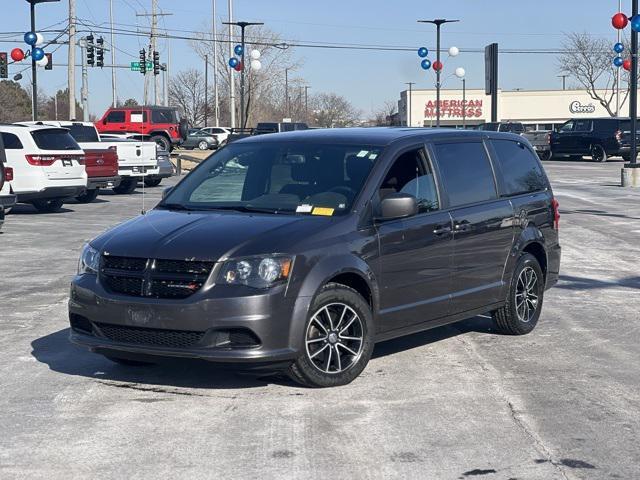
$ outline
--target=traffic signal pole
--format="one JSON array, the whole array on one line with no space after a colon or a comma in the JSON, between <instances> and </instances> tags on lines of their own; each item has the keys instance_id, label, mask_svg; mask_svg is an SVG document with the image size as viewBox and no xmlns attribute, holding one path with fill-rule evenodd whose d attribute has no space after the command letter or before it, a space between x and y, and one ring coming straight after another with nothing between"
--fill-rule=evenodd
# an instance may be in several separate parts
<instances>
[{"instance_id":1,"label":"traffic signal pole","mask_svg":"<svg viewBox=\"0 0 640 480\"><path fill-rule=\"evenodd\" d=\"M88 71L87 56L85 52L87 45L87 40L82 38L79 42L81 52L82 66L81 100L83 111L83 121L88 123L89 119L89 106L88 99L89 95L88 78Z\"/></svg>"}]
</instances>

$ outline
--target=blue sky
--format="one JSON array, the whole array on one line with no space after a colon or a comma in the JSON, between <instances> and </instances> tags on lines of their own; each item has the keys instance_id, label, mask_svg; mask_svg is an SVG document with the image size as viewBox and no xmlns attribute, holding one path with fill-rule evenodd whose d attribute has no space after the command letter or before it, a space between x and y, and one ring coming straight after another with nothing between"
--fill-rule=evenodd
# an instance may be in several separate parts
<instances>
[{"instance_id":1,"label":"blue sky","mask_svg":"<svg viewBox=\"0 0 640 480\"><path fill-rule=\"evenodd\" d=\"M461 23L444 26L442 47L481 48L495 40L504 49L556 49L561 47L564 34L573 31L585 31L597 36L610 37L613 45L616 32L610 27L610 18L617 10L618 0L539 0L535 2L508 0L315 0L234 0L235 20L261 21L288 40L406 46L435 48L435 30L433 26L415 23L417 19L442 18L459 18ZM363 51L297 48L293 54L304 61L299 74L305 78L314 92L335 92L345 96L366 113L380 106L387 100L396 100L407 81L417 82L416 88L433 88L433 75L420 70L417 54L412 52ZM502 54L500 58L501 84L502 89L549 89L559 87L557 58L553 55ZM202 30L211 15L211 0L158 0L163 12L174 14L160 21L160 27L182 30ZM24 0L1 0L6 11L0 18L0 49L9 51L22 43L7 43L8 32L27 31L29 26L28 3ZM466 68L468 88L484 87L484 59L482 53L461 53L459 57L445 61L445 71L450 74L458 65ZM90 111L100 115L110 102L110 70L90 69ZM151 9L151 0L114 0L115 22L125 24L136 24L148 28L148 20L134 15ZM174 71L201 66L202 62L191 51L187 41L171 40L172 67ZM77 0L78 17L97 23L108 22L108 0ZM37 7L39 28L65 21L67 17L67 0L43 5ZM140 98L142 94L141 75L119 70L119 96ZM66 87L66 67L56 67L53 72L40 70L39 80L47 94ZM132 37L117 37L117 63L127 63L134 60L143 41ZM227 18L227 0L217 0L218 16ZM55 53L57 61L66 62L66 46ZM454 88L457 82L451 77L444 86ZM160 49L164 51L168 46L163 42ZM28 83L28 70L23 81ZM18 70L12 66L10 75Z\"/></svg>"}]
</instances>

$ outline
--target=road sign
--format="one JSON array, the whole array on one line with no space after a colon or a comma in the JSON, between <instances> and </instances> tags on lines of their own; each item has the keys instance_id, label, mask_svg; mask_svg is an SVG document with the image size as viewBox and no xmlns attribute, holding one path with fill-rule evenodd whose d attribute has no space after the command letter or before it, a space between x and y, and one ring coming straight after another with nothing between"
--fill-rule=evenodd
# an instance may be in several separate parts
<instances>
[{"instance_id":1,"label":"road sign","mask_svg":"<svg viewBox=\"0 0 640 480\"><path fill-rule=\"evenodd\" d=\"M136 71L140 71L140 62L131 62L130 65L130 70L136 72ZM152 68L153 68L153 64L151 61L147 61L146 64L146 69L149 70Z\"/></svg>"}]
</instances>

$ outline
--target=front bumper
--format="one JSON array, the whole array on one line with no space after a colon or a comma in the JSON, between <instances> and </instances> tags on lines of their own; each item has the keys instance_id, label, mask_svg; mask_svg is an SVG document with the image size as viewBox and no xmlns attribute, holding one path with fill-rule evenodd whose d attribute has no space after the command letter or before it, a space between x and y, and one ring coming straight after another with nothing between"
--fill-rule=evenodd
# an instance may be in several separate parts
<instances>
[{"instance_id":1,"label":"front bumper","mask_svg":"<svg viewBox=\"0 0 640 480\"><path fill-rule=\"evenodd\" d=\"M558 282L561 259L561 247L558 243L550 248L547 252L547 276L545 285L545 289L549 289L553 287Z\"/></svg>"},{"instance_id":2,"label":"front bumper","mask_svg":"<svg viewBox=\"0 0 640 480\"><path fill-rule=\"evenodd\" d=\"M17 202L30 202L36 200L44 200L62 198L72 198L81 194L86 190L86 186L47 187L37 192L23 192L17 194Z\"/></svg>"},{"instance_id":3,"label":"front bumper","mask_svg":"<svg viewBox=\"0 0 640 480\"><path fill-rule=\"evenodd\" d=\"M69 312L72 325L70 339L73 343L84 346L95 352L140 358L145 356L194 358L217 362L271 364L290 361L296 358L299 346L291 333L293 322L305 322L308 303L305 298L296 301L284 295L285 286L276 287L267 291L250 291L243 289L234 293L231 287L215 285L207 290L197 292L187 299L171 300L129 296L112 293L104 289L95 275L76 276L72 283L69 304ZM237 346L219 341L228 331L239 331L250 332L257 341L251 346ZM186 346L173 344L163 339L174 334L181 336L197 334L198 340ZM127 337L105 334L103 326L124 333ZM78 323L90 326L78 329ZM164 340L156 341L156 335Z\"/></svg>"},{"instance_id":4,"label":"front bumper","mask_svg":"<svg viewBox=\"0 0 640 480\"><path fill-rule=\"evenodd\" d=\"M116 187L121 183L121 179L118 175L113 177L88 177L87 189L92 190L102 188L112 188Z\"/></svg>"}]
</instances>

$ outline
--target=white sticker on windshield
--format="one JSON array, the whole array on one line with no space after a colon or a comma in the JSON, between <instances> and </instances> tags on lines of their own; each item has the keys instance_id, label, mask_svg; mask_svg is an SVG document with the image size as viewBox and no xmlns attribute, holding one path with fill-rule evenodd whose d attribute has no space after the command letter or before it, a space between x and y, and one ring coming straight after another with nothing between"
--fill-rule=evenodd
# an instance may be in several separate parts
<instances>
[{"instance_id":1,"label":"white sticker on windshield","mask_svg":"<svg viewBox=\"0 0 640 480\"><path fill-rule=\"evenodd\" d=\"M357 155L357 157L366 157L369 153L369 151L363 150L361 150Z\"/></svg>"},{"instance_id":2,"label":"white sticker on windshield","mask_svg":"<svg viewBox=\"0 0 640 480\"><path fill-rule=\"evenodd\" d=\"M369 155L369 159L371 160L375 160L377 158L378 154L377 153L373 153Z\"/></svg>"},{"instance_id":3,"label":"white sticker on windshield","mask_svg":"<svg viewBox=\"0 0 640 480\"><path fill-rule=\"evenodd\" d=\"M313 205L303 204L296 207L296 213L310 213L313 209Z\"/></svg>"}]
</instances>

